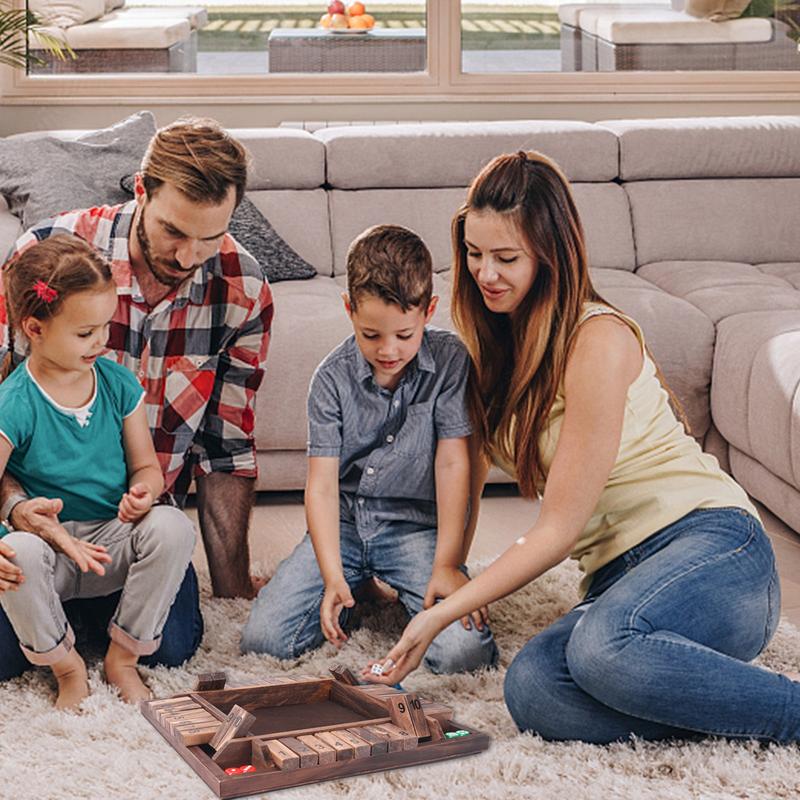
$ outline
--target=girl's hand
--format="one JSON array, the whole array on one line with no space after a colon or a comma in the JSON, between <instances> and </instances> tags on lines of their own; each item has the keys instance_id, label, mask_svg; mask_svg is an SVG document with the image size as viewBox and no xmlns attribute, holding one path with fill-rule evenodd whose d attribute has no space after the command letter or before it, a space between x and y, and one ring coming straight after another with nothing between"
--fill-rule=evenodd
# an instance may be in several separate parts
<instances>
[{"instance_id":1,"label":"girl's hand","mask_svg":"<svg viewBox=\"0 0 800 800\"><path fill-rule=\"evenodd\" d=\"M15 553L12 548L0 539L0 596L6 591L16 591L24 581L24 576L20 567L8 560L15 557Z\"/></svg>"},{"instance_id":2,"label":"girl's hand","mask_svg":"<svg viewBox=\"0 0 800 800\"><path fill-rule=\"evenodd\" d=\"M323 634L327 640L339 648L345 643L348 637L341 628L339 620L341 612L345 607L352 608L355 604L348 582L342 577L335 582L326 585L320 611L320 623Z\"/></svg>"},{"instance_id":3,"label":"girl's hand","mask_svg":"<svg viewBox=\"0 0 800 800\"><path fill-rule=\"evenodd\" d=\"M130 487L129 491L124 494L119 504L118 517L121 522L128 523L137 521L146 515L152 507L154 500L152 493L148 485L144 483L137 483Z\"/></svg>"},{"instance_id":4,"label":"girl's hand","mask_svg":"<svg viewBox=\"0 0 800 800\"><path fill-rule=\"evenodd\" d=\"M393 685L402 681L405 677L419 666L425 653L433 640L441 631L443 627L436 618L434 608L421 612L411 619L398 642L382 660L370 661L360 674L369 682ZM383 671L381 675L372 675L371 668L376 663L381 664Z\"/></svg>"},{"instance_id":5,"label":"girl's hand","mask_svg":"<svg viewBox=\"0 0 800 800\"><path fill-rule=\"evenodd\" d=\"M423 608L427 609L433 607L438 599L443 599L454 593L462 586L469 582L469 578L462 573L457 567L434 567L423 602ZM483 631L483 625L489 622L488 609L485 606L461 618L461 623L465 629L470 630L472 626L470 615L478 631Z\"/></svg>"}]
</instances>

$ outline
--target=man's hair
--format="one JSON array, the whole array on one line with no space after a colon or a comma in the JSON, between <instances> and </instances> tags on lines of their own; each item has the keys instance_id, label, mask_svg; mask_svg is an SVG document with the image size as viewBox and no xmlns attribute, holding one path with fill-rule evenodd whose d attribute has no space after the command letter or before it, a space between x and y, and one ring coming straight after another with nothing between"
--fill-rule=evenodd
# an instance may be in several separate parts
<instances>
[{"instance_id":1,"label":"man's hair","mask_svg":"<svg viewBox=\"0 0 800 800\"><path fill-rule=\"evenodd\" d=\"M360 234L351 244L348 250L346 261L348 288L351 308L356 310L359 299L371 295L398 306L405 312L417 306L427 310L432 296L432 258L427 246L417 234L401 225L384 225L372 226Z\"/></svg>"},{"instance_id":2,"label":"man's hair","mask_svg":"<svg viewBox=\"0 0 800 800\"><path fill-rule=\"evenodd\" d=\"M149 199L163 183L170 183L192 201L206 205L219 205L226 199L230 185L235 187L237 207L243 197L247 180L248 156L244 147L211 119L183 118L158 130L149 145L142 162L141 171L144 187Z\"/></svg>"}]
</instances>

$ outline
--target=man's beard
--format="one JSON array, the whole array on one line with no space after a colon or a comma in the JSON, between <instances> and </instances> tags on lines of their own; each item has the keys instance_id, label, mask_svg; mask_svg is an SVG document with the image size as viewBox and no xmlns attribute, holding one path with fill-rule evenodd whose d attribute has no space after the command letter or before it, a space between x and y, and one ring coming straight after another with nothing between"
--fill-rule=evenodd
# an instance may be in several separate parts
<instances>
[{"instance_id":1,"label":"man's beard","mask_svg":"<svg viewBox=\"0 0 800 800\"><path fill-rule=\"evenodd\" d=\"M159 283L173 288L184 282L195 269L185 270L176 262L159 262L153 257L149 240L146 233L144 220L145 208L143 207L140 214L136 230L137 239L142 256L150 272ZM163 271L160 263L183 274L173 274Z\"/></svg>"}]
</instances>

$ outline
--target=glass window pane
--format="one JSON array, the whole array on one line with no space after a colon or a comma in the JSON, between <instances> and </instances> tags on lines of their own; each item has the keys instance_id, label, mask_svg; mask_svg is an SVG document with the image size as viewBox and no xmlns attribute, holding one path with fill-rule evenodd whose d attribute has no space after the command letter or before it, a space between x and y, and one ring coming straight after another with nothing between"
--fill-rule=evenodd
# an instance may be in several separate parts
<instances>
[{"instance_id":1,"label":"glass window pane","mask_svg":"<svg viewBox=\"0 0 800 800\"><path fill-rule=\"evenodd\" d=\"M800 2L796 0L739 0L734 12L732 0L632 0L623 3L606 0L572 0L568 3L546 0L535 3L521 0L490 0L481 3L461 0L462 70L467 73L550 72L689 71L716 70L729 71L800 70Z\"/></svg>"},{"instance_id":2,"label":"glass window pane","mask_svg":"<svg viewBox=\"0 0 800 800\"><path fill-rule=\"evenodd\" d=\"M46 51L35 36L30 37L34 59L28 71L33 75L86 73L93 74L142 72L171 73L195 73L205 75L264 75L274 73L331 73L420 72L426 69L426 1L422 0L409 5L387 0L208 0L126 0L123 7L108 12L88 23L46 29L71 44L76 57L61 60ZM88 0L84 5L89 16L94 5L109 6L109 0Z\"/></svg>"}]
</instances>

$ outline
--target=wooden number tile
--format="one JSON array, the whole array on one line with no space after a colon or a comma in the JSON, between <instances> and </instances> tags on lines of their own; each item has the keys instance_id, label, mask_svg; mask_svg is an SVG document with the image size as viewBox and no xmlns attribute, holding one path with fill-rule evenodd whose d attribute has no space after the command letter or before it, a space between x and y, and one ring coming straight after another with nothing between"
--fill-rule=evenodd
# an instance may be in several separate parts
<instances>
[{"instance_id":1,"label":"wooden number tile","mask_svg":"<svg viewBox=\"0 0 800 800\"><path fill-rule=\"evenodd\" d=\"M210 747L215 750L219 750L232 739L238 736L245 736L255 721L255 717L239 705L234 705L224 721L220 724L220 728L217 733L209 743Z\"/></svg>"},{"instance_id":2,"label":"wooden number tile","mask_svg":"<svg viewBox=\"0 0 800 800\"><path fill-rule=\"evenodd\" d=\"M384 723L383 725L377 726L390 733L394 738L399 740L402 745L404 750L412 749L416 748L418 744L418 740L416 736L410 734L406 731L390 723ZM391 746L390 745L389 752L392 751Z\"/></svg>"},{"instance_id":3,"label":"wooden number tile","mask_svg":"<svg viewBox=\"0 0 800 800\"><path fill-rule=\"evenodd\" d=\"M310 747L294 737L289 737L278 740L279 742L293 751L299 756L301 768L318 765L319 761L318 753Z\"/></svg>"},{"instance_id":4,"label":"wooden number tile","mask_svg":"<svg viewBox=\"0 0 800 800\"><path fill-rule=\"evenodd\" d=\"M254 738L251 742L251 756L250 763L258 770L262 770L269 769L272 764L271 758L265 749L264 743Z\"/></svg>"},{"instance_id":5,"label":"wooden number tile","mask_svg":"<svg viewBox=\"0 0 800 800\"><path fill-rule=\"evenodd\" d=\"M357 679L350 669L341 665L334 665L329 671L336 680L347 685L357 685L358 681Z\"/></svg>"},{"instance_id":6,"label":"wooden number tile","mask_svg":"<svg viewBox=\"0 0 800 800\"><path fill-rule=\"evenodd\" d=\"M264 743L264 746L269 753L273 762L280 770L285 771L297 769L300 765L300 756L288 747L277 740L269 740Z\"/></svg>"},{"instance_id":7,"label":"wooden number tile","mask_svg":"<svg viewBox=\"0 0 800 800\"><path fill-rule=\"evenodd\" d=\"M357 734L346 730L337 730L336 735L353 748L354 756L356 759L369 757L371 754L371 745Z\"/></svg>"},{"instance_id":8,"label":"wooden number tile","mask_svg":"<svg viewBox=\"0 0 800 800\"><path fill-rule=\"evenodd\" d=\"M436 742L441 741L445 738L441 724L437 718L427 718L428 727L430 734L430 742Z\"/></svg>"},{"instance_id":9,"label":"wooden number tile","mask_svg":"<svg viewBox=\"0 0 800 800\"><path fill-rule=\"evenodd\" d=\"M187 695L175 697L151 701L148 703L150 710L154 713L168 707L181 704L192 700Z\"/></svg>"},{"instance_id":10,"label":"wooden number tile","mask_svg":"<svg viewBox=\"0 0 800 800\"><path fill-rule=\"evenodd\" d=\"M362 739L370 745L371 751L371 755L378 755L386 753L388 749L387 741L369 728L367 725L363 727L353 728L347 729L347 732L355 735Z\"/></svg>"},{"instance_id":11,"label":"wooden number tile","mask_svg":"<svg viewBox=\"0 0 800 800\"><path fill-rule=\"evenodd\" d=\"M194 691L201 691L220 690L225 688L227 677L225 672L211 672L200 674L197 678Z\"/></svg>"},{"instance_id":12,"label":"wooden number tile","mask_svg":"<svg viewBox=\"0 0 800 800\"><path fill-rule=\"evenodd\" d=\"M193 700L185 699L180 702L166 706L162 706L154 710L155 715L158 720L162 721L172 715L182 713L180 712L193 710L199 707Z\"/></svg>"},{"instance_id":13,"label":"wooden number tile","mask_svg":"<svg viewBox=\"0 0 800 800\"><path fill-rule=\"evenodd\" d=\"M346 742L338 735L338 731L327 731L314 734L325 743L332 747L336 753L336 761L342 761L352 759L354 755L353 747Z\"/></svg>"},{"instance_id":14,"label":"wooden number tile","mask_svg":"<svg viewBox=\"0 0 800 800\"><path fill-rule=\"evenodd\" d=\"M181 729L177 732L176 736L184 746L188 747L203 744L210 742L219 727L219 722L216 726L212 726Z\"/></svg>"},{"instance_id":15,"label":"wooden number tile","mask_svg":"<svg viewBox=\"0 0 800 800\"><path fill-rule=\"evenodd\" d=\"M392 723L404 730L411 735L419 738L428 736L429 732L421 702L416 693L406 693L387 697Z\"/></svg>"},{"instance_id":16,"label":"wooden number tile","mask_svg":"<svg viewBox=\"0 0 800 800\"><path fill-rule=\"evenodd\" d=\"M442 723L449 722L453 716L453 710L451 707L441 703L436 703L422 699L421 701L423 714L429 719L433 717L437 719Z\"/></svg>"},{"instance_id":17,"label":"wooden number tile","mask_svg":"<svg viewBox=\"0 0 800 800\"><path fill-rule=\"evenodd\" d=\"M319 765L324 765L332 763L336 761L336 752L332 747L313 735L302 735L297 737L300 742L313 750L317 753L319 760Z\"/></svg>"},{"instance_id":18,"label":"wooden number tile","mask_svg":"<svg viewBox=\"0 0 800 800\"><path fill-rule=\"evenodd\" d=\"M382 738L387 743L387 752L392 753L404 750L404 736L408 736L405 732L401 732L405 735L397 735L380 725L368 726L366 730Z\"/></svg>"}]
</instances>

